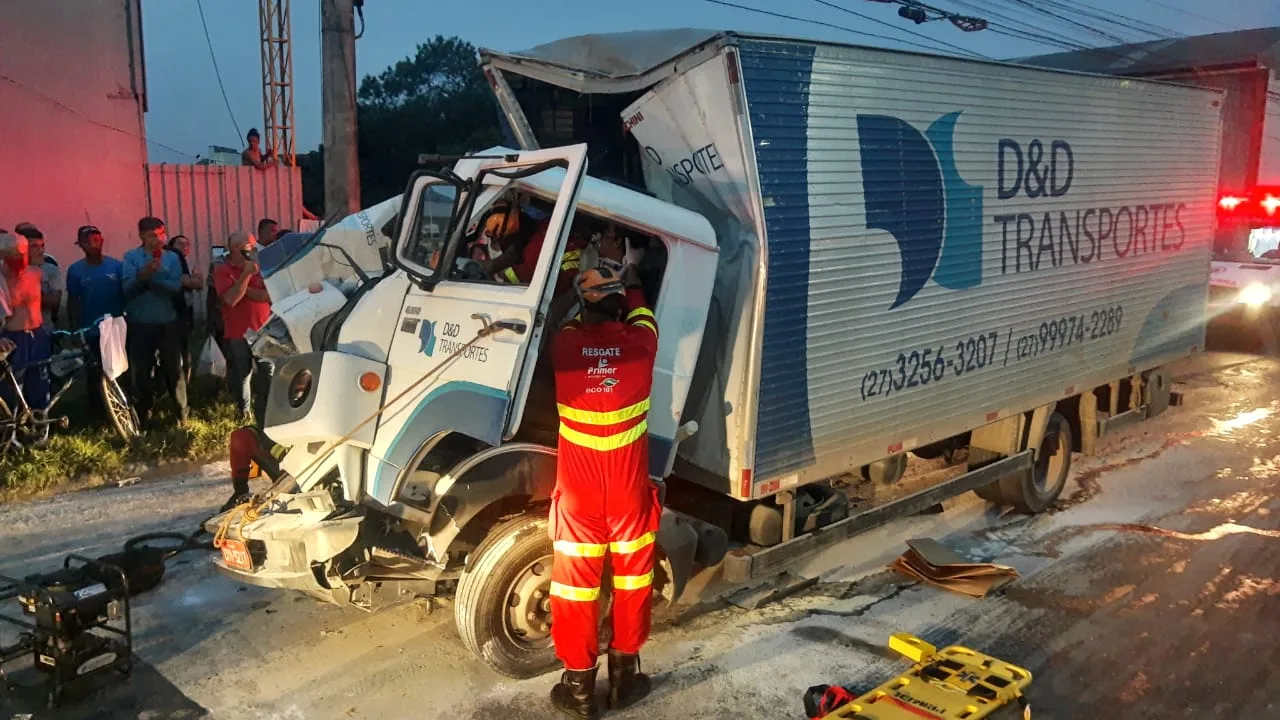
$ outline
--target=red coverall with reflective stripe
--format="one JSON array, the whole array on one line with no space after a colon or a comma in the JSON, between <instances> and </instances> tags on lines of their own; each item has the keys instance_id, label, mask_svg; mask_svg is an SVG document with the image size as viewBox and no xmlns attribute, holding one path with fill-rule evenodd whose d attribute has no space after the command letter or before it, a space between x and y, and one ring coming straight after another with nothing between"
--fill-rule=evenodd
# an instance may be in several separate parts
<instances>
[{"instance_id":1,"label":"red coverall with reflective stripe","mask_svg":"<svg viewBox=\"0 0 1280 720\"><path fill-rule=\"evenodd\" d=\"M569 670L583 670L595 667L598 650L597 620L603 568L607 552L613 573L613 648L625 653L637 653L648 637L656 535L661 513L656 487L649 481L647 419L657 346L657 326L638 289L627 292L631 308L624 322L582 324L572 320L554 337L551 348L560 425L557 479L549 522L555 550L552 577L552 636L558 656Z\"/></svg>"},{"instance_id":2,"label":"red coverall with reflective stripe","mask_svg":"<svg viewBox=\"0 0 1280 720\"><path fill-rule=\"evenodd\" d=\"M522 250L520 262L504 270L500 279L510 284L530 284L544 242L547 222L543 221L539 224ZM558 297L566 291L572 288L572 282L579 272L581 251L586 245L576 236L571 234L568 240L556 281L554 296Z\"/></svg>"}]
</instances>

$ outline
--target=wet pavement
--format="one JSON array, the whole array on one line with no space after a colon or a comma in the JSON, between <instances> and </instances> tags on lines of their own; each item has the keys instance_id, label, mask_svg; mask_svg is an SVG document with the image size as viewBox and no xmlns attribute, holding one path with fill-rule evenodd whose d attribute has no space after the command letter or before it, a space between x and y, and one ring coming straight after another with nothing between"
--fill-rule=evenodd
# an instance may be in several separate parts
<instances>
[{"instance_id":1,"label":"wet pavement","mask_svg":"<svg viewBox=\"0 0 1280 720\"><path fill-rule=\"evenodd\" d=\"M936 644L963 643L1028 668L1035 674L1029 693L1034 718L1274 718L1280 714L1280 391L1280 362L1245 355L1212 353L1175 368L1186 404L1105 440L1100 456L1077 459L1061 508L1035 518L997 512L970 495L948 503L944 513L901 520L859 536L791 569L817 582L783 600L748 612L714 600L664 610L644 658L657 686L646 704L608 718L800 718L804 688L822 682L869 688L907 667L882 647L890 632L910 631ZM448 607L408 606L373 615L321 606L301 597L235 585L215 575L201 555L188 554L172 564L162 586L138 602L138 654L144 664L131 680L54 714L37 712L36 718L543 718L550 677L514 682L496 676L461 649ZM216 470L202 477L66 496L23 506L0 507L0 572L47 567L68 550L107 551L113 538L149 529L191 524L226 495ZM1023 576L996 596L975 600L908 581L884 568L911 537L935 537L972 559L1012 565ZM0 707L0 720L20 709L11 699Z\"/></svg>"}]
</instances>

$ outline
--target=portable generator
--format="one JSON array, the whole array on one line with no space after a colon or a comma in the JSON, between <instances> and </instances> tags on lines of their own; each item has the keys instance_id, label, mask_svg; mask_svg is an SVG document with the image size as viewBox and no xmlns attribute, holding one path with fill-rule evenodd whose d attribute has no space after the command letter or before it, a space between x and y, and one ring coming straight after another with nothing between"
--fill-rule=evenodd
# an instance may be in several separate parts
<instances>
[{"instance_id":1,"label":"portable generator","mask_svg":"<svg viewBox=\"0 0 1280 720\"><path fill-rule=\"evenodd\" d=\"M19 579L0 575L0 603L12 599L21 607L14 615L0 613L0 620L19 628L16 641L9 645L0 636L0 695L11 690L4 667L28 656L35 670L45 675L44 683L49 708L56 708L67 687L87 677L111 670L125 676L132 670L132 627L128 577L122 567L76 555L69 555L61 568L53 572Z\"/></svg>"}]
</instances>

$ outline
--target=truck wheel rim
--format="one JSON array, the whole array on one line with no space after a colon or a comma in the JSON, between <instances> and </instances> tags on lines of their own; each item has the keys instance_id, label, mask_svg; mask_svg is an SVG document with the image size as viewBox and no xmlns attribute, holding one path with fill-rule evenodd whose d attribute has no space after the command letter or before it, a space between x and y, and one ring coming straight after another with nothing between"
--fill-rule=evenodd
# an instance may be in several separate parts
<instances>
[{"instance_id":1,"label":"truck wheel rim","mask_svg":"<svg viewBox=\"0 0 1280 720\"><path fill-rule=\"evenodd\" d=\"M540 649L549 646L551 621L550 595L552 556L546 555L530 563L519 572L509 588L505 628L512 643L527 649Z\"/></svg>"}]
</instances>

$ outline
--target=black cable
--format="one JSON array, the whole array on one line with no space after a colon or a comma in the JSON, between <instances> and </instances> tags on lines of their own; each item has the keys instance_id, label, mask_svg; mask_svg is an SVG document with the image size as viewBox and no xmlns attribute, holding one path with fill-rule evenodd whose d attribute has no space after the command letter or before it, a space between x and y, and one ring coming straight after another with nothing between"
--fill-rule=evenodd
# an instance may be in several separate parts
<instances>
[{"instance_id":1,"label":"black cable","mask_svg":"<svg viewBox=\"0 0 1280 720\"><path fill-rule=\"evenodd\" d=\"M1111 42L1122 45L1128 43L1124 38L1075 20L1034 4L1028 0L1006 0L1029 10L1058 20L1063 23L1074 26Z\"/></svg>"},{"instance_id":2,"label":"black cable","mask_svg":"<svg viewBox=\"0 0 1280 720\"><path fill-rule=\"evenodd\" d=\"M95 119L69 106L37 89L30 87L11 77L0 73L0 79L44 100L69 113L76 116L93 125L119 133L194 159L198 156L163 143Z\"/></svg>"},{"instance_id":3,"label":"black cable","mask_svg":"<svg viewBox=\"0 0 1280 720\"><path fill-rule=\"evenodd\" d=\"M1147 2L1192 17L1214 23L1228 30L1236 30L1232 26L1228 25L1220 20L1175 6L1160 0L1144 0Z\"/></svg>"},{"instance_id":4,"label":"black cable","mask_svg":"<svg viewBox=\"0 0 1280 720\"><path fill-rule=\"evenodd\" d=\"M223 100L238 137L241 143L244 139L244 135L241 133L230 104L220 72L202 6L202 0L195 0L199 14L218 85L222 95Z\"/></svg>"},{"instance_id":5,"label":"black cable","mask_svg":"<svg viewBox=\"0 0 1280 720\"><path fill-rule=\"evenodd\" d=\"M977 52L969 50L954 44L932 38L922 33L881 20L872 16L861 13L827 0L812 0L819 4L892 29L917 37L980 59L992 60L993 58Z\"/></svg>"},{"instance_id":6,"label":"black cable","mask_svg":"<svg viewBox=\"0 0 1280 720\"><path fill-rule=\"evenodd\" d=\"M1181 36L1181 33L1140 21L1136 19L1115 13L1109 13L1082 3L1068 2L1060 0L1038 0L1045 5L1056 8L1068 13L1072 13L1091 22L1105 23L1142 36L1149 36L1153 39L1160 40ZM1139 38L1138 42L1147 41Z\"/></svg>"},{"instance_id":7,"label":"black cable","mask_svg":"<svg viewBox=\"0 0 1280 720\"><path fill-rule=\"evenodd\" d=\"M994 34L1056 47L1067 50L1087 49L1087 45L1060 37L1042 34L1034 27L1021 20L979 5L971 0L950 0L955 4L981 14L988 20L988 30Z\"/></svg>"},{"instance_id":8,"label":"black cable","mask_svg":"<svg viewBox=\"0 0 1280 720\"><path fill-rule=\"evenodd\" d=\"M747 6L724 0L702 0L705 2L777 18L815 25L885 41L904 44L937 53L937 48L928 46L908 40L894 38L874 33L854 29L849 27L823 21L805 18Z\"/></svg>"}]
</instances>

